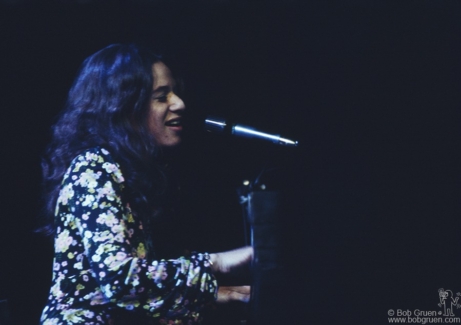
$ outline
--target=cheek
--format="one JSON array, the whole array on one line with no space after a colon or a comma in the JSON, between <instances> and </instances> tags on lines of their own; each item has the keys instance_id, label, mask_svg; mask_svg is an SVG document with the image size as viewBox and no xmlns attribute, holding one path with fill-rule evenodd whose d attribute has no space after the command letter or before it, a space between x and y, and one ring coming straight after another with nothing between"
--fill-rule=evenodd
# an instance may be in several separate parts
<instances>
[{"instance_id":1,"label":"cheek","mask_svg":"<svg viewBox=\"0 0 461 325\"><path fill-rule=\"evenodd\" d=\"M152 116L149 122L149 130L151 135L158 140L164 136L165 132L163 125L156 119L153 117Z\"/></svg>"},{"instance_id":2,"label":"cheek","mask_svg":"<svg viewBox=\"0 0 461 325\"><path fill-rule=\"evenodd\" d=\"M162 110L160 106L152 104L148 115L149 125L152 127L150 128L154 127L158 128L162 126L163 126L164 120L164 114L165 110Z\"/></svg>"}]
</instances>

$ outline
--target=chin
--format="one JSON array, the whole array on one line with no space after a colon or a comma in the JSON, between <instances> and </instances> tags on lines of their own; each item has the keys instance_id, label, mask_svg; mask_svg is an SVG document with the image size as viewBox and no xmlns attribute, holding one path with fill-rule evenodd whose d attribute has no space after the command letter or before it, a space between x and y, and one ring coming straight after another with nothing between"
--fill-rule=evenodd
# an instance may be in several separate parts
<instances>
[{"instance_id":1,"label":"chin","mask_svg":"<svg viewBox=\"0 0 461 325\"><path fill-rule=\"evenodd\" d=\"M182 142L181 139L177 139L179 140L165 142L163 143L159 143L159 146L166 149L167 148L173 148L178 147L181 143Z\"/></svg>"}]
</instances>

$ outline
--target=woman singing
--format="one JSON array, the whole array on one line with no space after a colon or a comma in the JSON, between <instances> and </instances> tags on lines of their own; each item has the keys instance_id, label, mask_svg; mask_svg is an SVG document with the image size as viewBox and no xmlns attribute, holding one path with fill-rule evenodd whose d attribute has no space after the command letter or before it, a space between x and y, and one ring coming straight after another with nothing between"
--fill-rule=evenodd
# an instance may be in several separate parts
<instances>
[{"instance_id":1,"label":"woman singing","mask_svg":"<svg viewBox=\"0 0 461 325\"><path fill-rule=\"evenodd\" d=\"M65 107L53 129L53 137L43 164L44 181L46 198L46 212L49 217L48 231L54 234L54 257L52 283L47 304L43 311L41 324L200 324L203 307L212 301L248 300L250 287L218 287L214 273L227 273L250 262L253 252L250 246L222 253L193 253L188 257L165 260L156 256L153 234L154 221L162 212L163 205L167 200L167 177L162 164L162 149L177 146L181 141L185 105L176 90L176 84L171 72L159 57L140 47L133 45L110 45L85 60L70 90Z\"/></svg>"}]
</instances>

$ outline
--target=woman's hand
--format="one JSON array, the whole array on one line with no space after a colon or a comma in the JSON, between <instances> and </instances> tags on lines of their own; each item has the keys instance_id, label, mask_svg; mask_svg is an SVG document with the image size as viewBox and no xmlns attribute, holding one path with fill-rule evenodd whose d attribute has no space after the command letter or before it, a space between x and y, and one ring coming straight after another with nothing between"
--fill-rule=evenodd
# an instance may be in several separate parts
<instances>
[{"instance_id":1,"label":"woman's hand","mask_svg":"<svg viewBox=\"0 0 461 325\"><path fill-rule=\"evenodd\" d=\"M247 303L250 299L250 294L251 290L250 286L229 286L227 287L219 287L218 290L217 299L217 303L227 303L233 301L239 301Z\"/></svg>"},{"instance_id":2,"label":"woman's hand","mask_svg":"<svg viewBox=\"0 0 461 325\"><path fill-rule=\"evenodd\" d=\"M253 248L249 246L244 247L229 251L218 253L210 254L210 260L212 264L211 268L214 273L220 273L224 274L237 273L239 269L248 265L251 261L253 257ZM219 286L217 294L217 303L227 303L232 301L249 302L251 288L248 286Z\"/></svg>"},{"instance_id":3,"label":"woman's hand","mask_svg":"<svg viewBox=\"0 0 461 325\"><path fill-rule=\"evenodd\" d=\"M253 247L249 246L244 247L229 251L218 253L210 254L210 260L212 263L212 268L213 272L224 273L222 274L230 273L234 270L246 265L250 263L253 257Z\"/></svg>"}]
</instances>

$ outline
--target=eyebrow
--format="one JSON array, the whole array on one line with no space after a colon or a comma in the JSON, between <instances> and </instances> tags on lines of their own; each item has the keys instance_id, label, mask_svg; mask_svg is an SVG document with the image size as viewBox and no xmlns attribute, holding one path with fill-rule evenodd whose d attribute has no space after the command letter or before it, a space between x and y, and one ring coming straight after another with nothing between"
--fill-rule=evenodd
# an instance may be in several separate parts
<instances>
[{"instance_id":1,"label":"eyebrow","mask_svg":"<svg viewBox=\"0 0 461 325\"><path fill-rule=\"evenodd\" d=\"M170 86L164 85L166 86L160 86L153 90L153 93L162 92L166 92L170 91Z\"/></svg>"}]
</instances>

